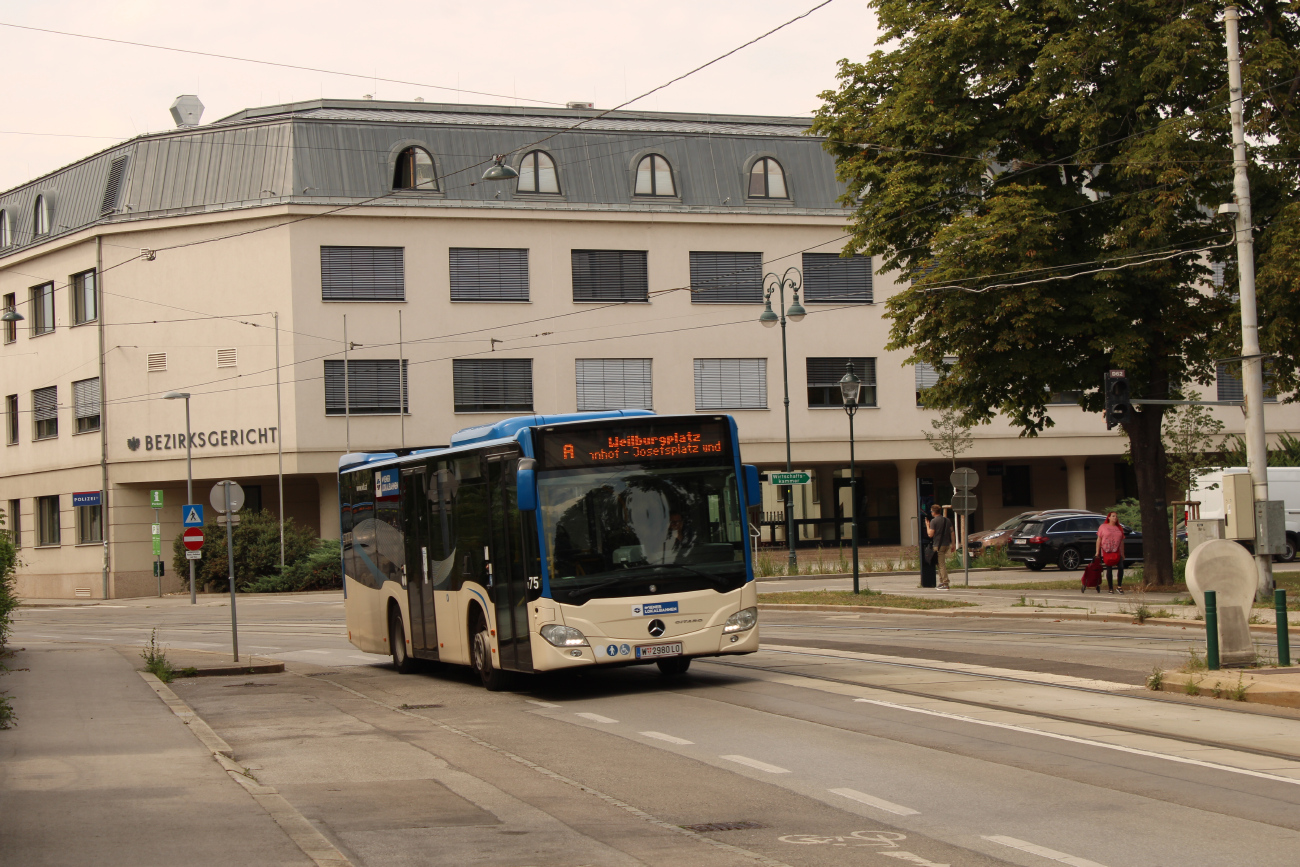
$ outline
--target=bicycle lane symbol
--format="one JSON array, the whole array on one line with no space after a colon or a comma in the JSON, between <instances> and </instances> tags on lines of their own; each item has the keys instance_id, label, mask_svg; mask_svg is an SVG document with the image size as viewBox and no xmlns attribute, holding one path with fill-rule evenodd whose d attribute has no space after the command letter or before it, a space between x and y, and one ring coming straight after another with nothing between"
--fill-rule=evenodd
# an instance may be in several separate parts
<instances>
[{"instance_id":1,"label":"bicycle lane symbol","mask_svg":"<svg viewBox=\"0 0 1300 867\"><path fill-rule=\"evenodd\" d=\"M896 849L899 841L906 839L906 835L895 832L873 831L855 831L846 836L808 835L785 835L778 839L783 842L804 845L830 845L840 847L872 847L888 849Z\"/></svg>"}]
</instances>

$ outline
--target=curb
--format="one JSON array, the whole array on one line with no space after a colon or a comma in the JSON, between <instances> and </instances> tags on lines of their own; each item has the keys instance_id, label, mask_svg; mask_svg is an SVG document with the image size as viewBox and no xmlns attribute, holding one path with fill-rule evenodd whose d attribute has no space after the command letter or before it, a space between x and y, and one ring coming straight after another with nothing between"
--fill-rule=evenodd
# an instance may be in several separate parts
<instances>
[{"instance_id":1,"label":"curb","mask_svg":"<svg viewBox=\"0 0 1300 867\"><path fill-rule=\"evenodd\" d=\"M1204 622L1200 621L1166 618L1148 618L1144 624L1137 624L1132 614L1095 614L1068 612L1055 613L1050 610L1017 612L976 608L916 609L880 606L828 605L786 603L758 603L758 610L901 614L933 616L1028 619L1067 620L1128 623L1136 625L1149 625L1179 627L1197 626L1203 630ZM1268 624L1250 624L1251 633L1275 634L1275 627Z\"/></svg>"},{"instance_id":2,"label":"curb","mask_svg":"<svg viewBox=\"0 0 1300 867\"><path fill-rule=\"evenodd\" d=\"M164 683L150 672L137 672L160 698L172 711L211 752L215 756L219 755L228 759L234 754L229 745L222 739L182 700Z\"/></svg>"},{"instance_id":3,"label":"curb","mask_svg":"<svg viewBox=\"0 0 1300 867\"><path fill-rule=\"evenodd\" d=\"M1300 688L1289 685L1276 685L1251 676L1249 669L1229 669L1224 671L1189 673L1168 670L1162 674L1161 692L1188 694L1186 686L1190 681L1199 690L1194 694L1226 701L1238 701L1226 695L1216 695L1215 692L1226 693L1237 688L1239 680L1246 687L1240 701L1287 708L1300 708Z\"/></svg>"},{"instance_id":4,"label":"curb","mask_svg":"<svg viewBox=\"0 0 1300 867\"><path fill-rule=\"evenodd\" d=\"M237 665L233 664L221 667L205 668L197 668L194 677L223 676L250 674L283 673L285 669L285 662L266 662L262 663L251 663L247 665Z\"/></svg>"}]
</instances>

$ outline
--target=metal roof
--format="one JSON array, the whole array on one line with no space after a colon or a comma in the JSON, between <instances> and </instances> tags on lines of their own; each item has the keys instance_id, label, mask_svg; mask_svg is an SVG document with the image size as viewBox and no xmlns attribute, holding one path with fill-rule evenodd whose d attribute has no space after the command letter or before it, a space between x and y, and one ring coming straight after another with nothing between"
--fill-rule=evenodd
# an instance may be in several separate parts
<instances>
[{"instance_id":1,"label":"metal roof","mask_svg":"<svg viewBox=\"0 0 1300 867\"><path fill-rule=\"evenodd\" d=\"M376 206L658 211L838 216L844 213L837 200L844 190L834 175L834 163L817 138L806 136L807 119L622 112L599 117L599 111L318 100L305 103L248 110L208 125L140 136L0 194L12 241L1 257L100 222L117 222L282 204L350 205L354 208ZM485 162L494 154L508 154L516 164L533 145L549 153L559 169L561 196L520 195L511 183L480 183ZM418 144L432 153L440 189L435 192L392 190L393 166L402 148ZM659 200L632 195L636 164L649 151L665 156L672 166L679 196ZM775 157L786 170L789 200L754 201L746 198L747 168L758 156ZM102 208L112 163L127 158L115 209ZM33 238L33 209L36 196L44 195L52 217L50 234Z\"/></svg>"}]
</instances>

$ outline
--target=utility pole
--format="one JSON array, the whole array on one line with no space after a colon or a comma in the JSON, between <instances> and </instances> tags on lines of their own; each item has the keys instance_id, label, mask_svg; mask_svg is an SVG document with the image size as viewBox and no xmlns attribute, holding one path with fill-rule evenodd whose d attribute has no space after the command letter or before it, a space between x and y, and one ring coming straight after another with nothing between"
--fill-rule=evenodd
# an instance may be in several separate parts
<instances>
[{"instance_id":1,"label":"utility pole","mask_svg":"<svg viewBox=\"0 0 1300 867\"><path fill-rule=\"evenodd\" d=\"M1230 6L1225 9L1225 25L1230 93L1230 113L1233 143L1234 197L1236 208L1235 231L1238 261L1239 289L1242 329L1243 382L1247 462L1253 485L1253 500L1257 502L1268 501L1267 443L1265 434L1263 366L1258 333L1250 190L1247 170L1248 164L1243 121L1243 95L1238 34L1238 7ZM1256 551L1257 581L1256 600L1267 600L1273 596L1272 555Z\"/></svg>"}]
</instances>

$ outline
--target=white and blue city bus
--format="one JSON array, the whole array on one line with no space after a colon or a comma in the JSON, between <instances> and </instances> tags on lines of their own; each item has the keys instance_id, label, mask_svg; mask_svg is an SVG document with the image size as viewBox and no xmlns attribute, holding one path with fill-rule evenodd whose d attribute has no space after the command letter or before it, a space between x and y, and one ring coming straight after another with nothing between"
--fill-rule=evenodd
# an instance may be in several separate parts
<instances>
[{"instance_id":1,"label":"white and blue city bus","mask_svg":"<svg viewBox=\"0 0 1300 867\"><path fill-rule=\"evenodd\" d=\"M747 507L761 503L757 469L740 463L736 425L730 416L661 416L643 410L518 417L456 433L449 447L396 452L346 454L339 462L339 489L348 640L365 652L390 654L398 671L411 671L417 658L473 666L488 689L505 688L511 672L533 673L585 666L656 663L664 674L683 674L694 657L755 652L758 648L757 601L748 537Z\"/></svg>"}]
</instances>

